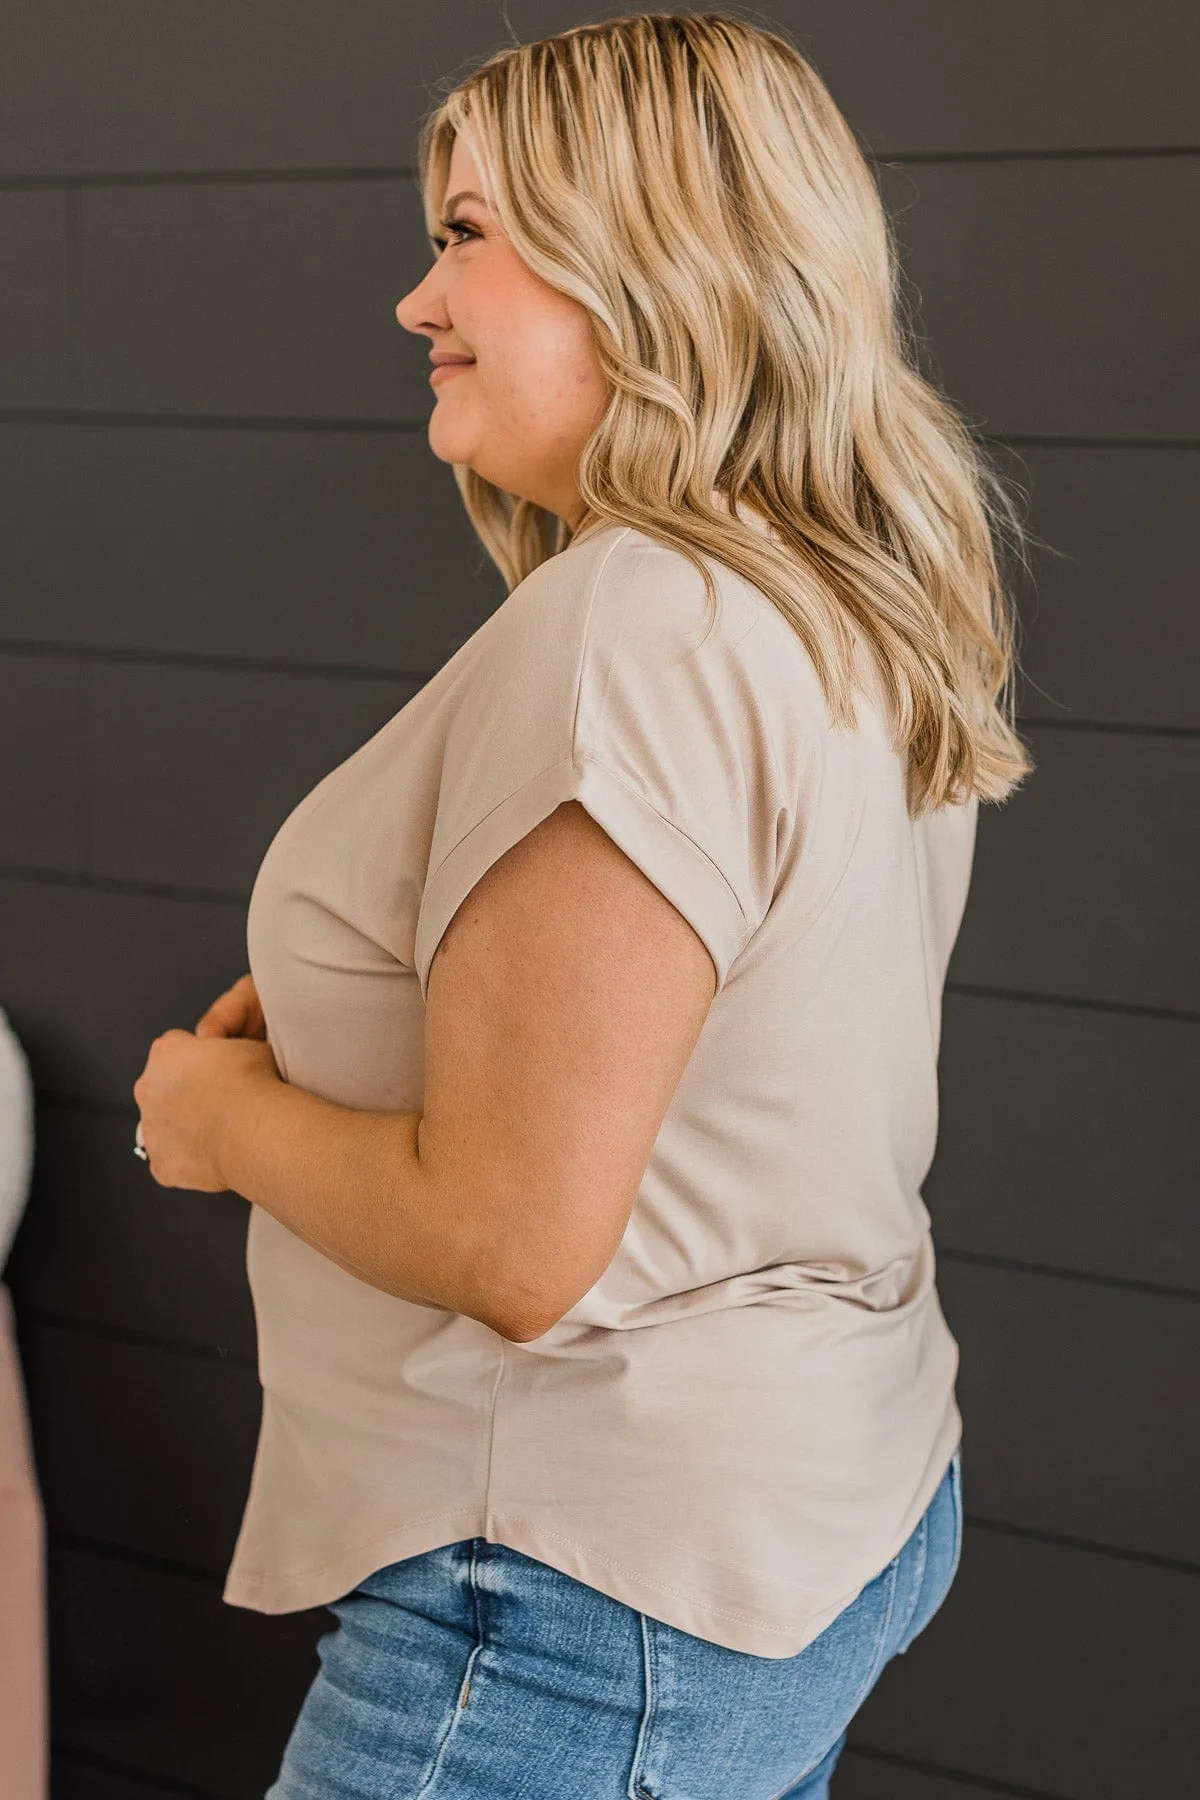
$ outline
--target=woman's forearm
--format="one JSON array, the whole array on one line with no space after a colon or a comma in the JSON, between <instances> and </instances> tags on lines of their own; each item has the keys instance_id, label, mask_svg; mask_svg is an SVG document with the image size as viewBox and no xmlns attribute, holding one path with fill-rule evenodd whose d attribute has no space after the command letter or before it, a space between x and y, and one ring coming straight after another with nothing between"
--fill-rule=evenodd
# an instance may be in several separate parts
<instances>
[{"instance_id":1,"label":"woman's forearm","mask_svg":"<svg viewBox=\"0 0 1200 1800\"><path fill-rule=\"evenodd\" d=\"M348 1272L394 1296L437 1309L463 1313L499 1329L503 1321L503 1296L489 1290L489 1271L499 1267L499 1256L491 1257L478 1197L460 1196L454 1206L435 1195L419 1157L420 1112L380 1113L342 1107L284 1082L248 1082L222 1109L217 1157L226 1184Z\"/></svg>"}]
</instances>

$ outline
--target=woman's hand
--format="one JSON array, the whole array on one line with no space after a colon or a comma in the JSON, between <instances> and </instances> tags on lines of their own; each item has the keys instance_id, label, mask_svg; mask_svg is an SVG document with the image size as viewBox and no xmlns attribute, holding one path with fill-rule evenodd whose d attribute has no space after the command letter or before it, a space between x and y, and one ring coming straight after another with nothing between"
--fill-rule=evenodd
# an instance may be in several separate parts
<instances>
[{"instance_id":1,"label":"woman's hand","mask_svg":"<svg viewBox=\"0 0 1200 1800\"><path fill-rule=\"evenodd\" d=\"M195 1026L195 1035L202 1038L215 1037L247 1038L266 1041L267 1034L264 1016L252 975L247 973L215 1000Z\"/></svg>"},{"instance_id":2,"label":"woman's hand","mask_svg":"<svg viewBox=\"0 0 1200 1800\"><path fill-rule=\"evenodd\" d=\"M220 1166L221 1131L237 1112L254 1105L256 1097L282 1083L269 1047L252 1036L223 1035L218 1026L205 1037L176 1028L154 1039L144 1070L132 1090L140 1111L144 1144L152 1177L162 1186L210 1192L224 1191L229 1185ZM229 998L226 994L206 1016L206 1021Z\"/></svg>"}]
</instances>

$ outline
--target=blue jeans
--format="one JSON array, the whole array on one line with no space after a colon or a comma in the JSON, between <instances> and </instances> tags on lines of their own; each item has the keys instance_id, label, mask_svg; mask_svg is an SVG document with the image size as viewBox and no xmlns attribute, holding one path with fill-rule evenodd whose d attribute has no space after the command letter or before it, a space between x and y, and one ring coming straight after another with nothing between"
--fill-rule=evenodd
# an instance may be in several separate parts
<instances>
[{"instance_id":1,"label":"blue jeans","mask_svg":"<svg viewBox=\"0 0 1200 1800\"><path fill-rule=\"evenodd\" d=\"M789 1658L765 1658L725 1648L658 1621L519 1551L477 1537L449 1544L384 1567L331 1607L340 1625L319 1640L320 1669L304 1702L267 1800L731 1800L825 1800L848 1725L891 1657L905 1651L941 1605L955 1576L962 1542L961 1448L922 1519L901 1551L807 1647Z\"/></svg>"}]
</instances>

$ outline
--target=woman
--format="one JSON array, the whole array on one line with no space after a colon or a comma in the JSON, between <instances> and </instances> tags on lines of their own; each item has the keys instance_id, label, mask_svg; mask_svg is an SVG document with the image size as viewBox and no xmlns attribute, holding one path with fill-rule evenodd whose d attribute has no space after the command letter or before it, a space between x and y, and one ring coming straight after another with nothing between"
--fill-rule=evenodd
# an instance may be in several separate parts
<instances>
[{"instance_id":1,"label":"woman","mask_svg":"<svg viewBox=\"0 0 1200 1800\"><path fill-rule=\"evenodd\" d=\"M895 318L892 250L873 177L827 91L787 40L722 14L623 17L499 52L444 99L422 129L419 171L436 260L395 313L433 346L431 449L453 467L470 520L509 584L508 598L394 719L304 800L270 846L251 899L247 975L196 1026L158 1038L135 1090L156 1181L245 1194L265 1407L256 1465L225 1598L270 1613L330 1603L336 1616L270 1800L717 1800L825 1795L849 1721L890 1657L907 1648L946 1596L962 1535L955 1346L939 1309L922 1183L934 1152L941 986L967 892L979 801L1003 799L1031 767L1010 720L1013 634L992 537L1012 508L951 409L914 371Z\"/></svg>"}]
</instances>

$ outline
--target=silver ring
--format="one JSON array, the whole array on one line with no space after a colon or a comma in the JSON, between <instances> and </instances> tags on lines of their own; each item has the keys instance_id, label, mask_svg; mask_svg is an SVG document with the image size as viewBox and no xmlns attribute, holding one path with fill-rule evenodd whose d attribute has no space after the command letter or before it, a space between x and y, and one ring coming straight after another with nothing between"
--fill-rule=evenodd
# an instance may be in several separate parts
<instances>
[{"instance_id":1,"label":"silver ring","mask_svg":"<svg viewBox=\"0 0 1200 1800\"><path fill-rule=\"evenodd\" d=\"M145 1146L141 1119L139 1118L135 1132L134 1154L143 1160L148 1160L148 1155Z\"/></svg>"}]
</instances>

